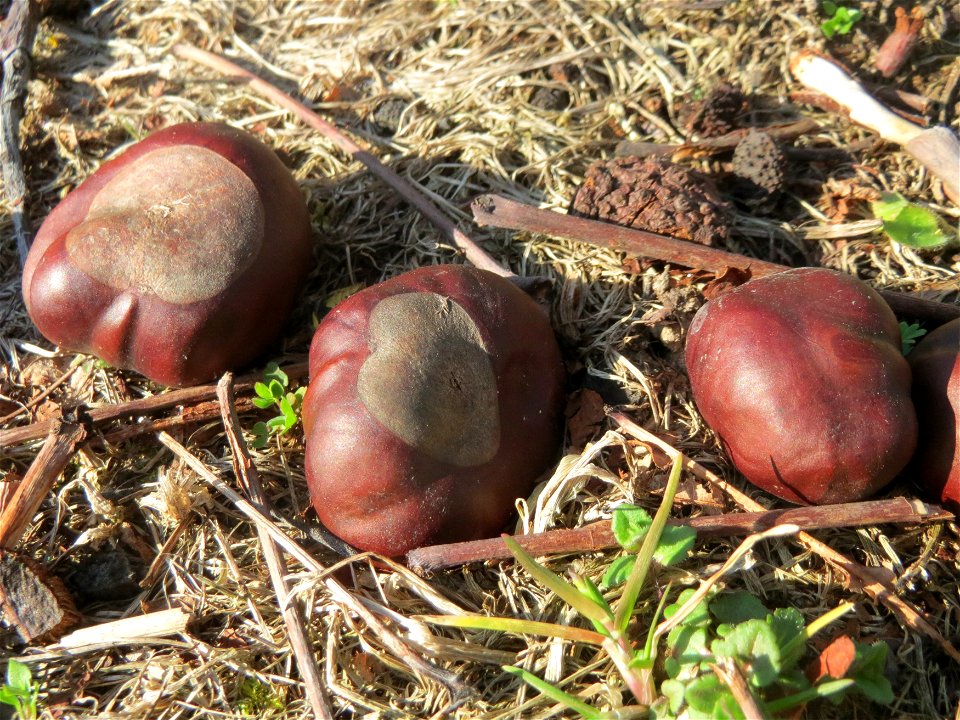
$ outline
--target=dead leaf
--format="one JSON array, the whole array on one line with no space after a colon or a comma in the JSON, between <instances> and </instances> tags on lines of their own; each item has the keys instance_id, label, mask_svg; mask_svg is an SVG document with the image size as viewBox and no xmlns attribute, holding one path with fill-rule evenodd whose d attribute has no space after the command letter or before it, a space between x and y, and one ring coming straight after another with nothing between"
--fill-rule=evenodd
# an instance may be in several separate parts
<instances>
[{"instance_id":1,"label":"dead leaf","mask_svg":"<svg viewBox=\"0 0 960 720\"><path fill-rule=\"evenodd\" d=\"M582 447L599 433L605 420L604 401L600 394L593 390L585 388L581 388L573 393L569 398L566 409L567 424L571 447L577 448Z\"/></svg>"},{"instance_id":2,"label":"dead leaf","mask_svg":"<svg viewBox=\"0 0 960 720\"><path fill-rule=\"evenodd\" d=\"M837 679L844 678L855 658L856 650L855 644L849 636L841 635L835 639L820 653L819 657L810 663L806 670L806 674L811 683L815 683L822 678L827 677Z\"/></svg>"},{"instance_id":3,"label":"dead leaf","mask_svg":"<svg viewBox=\"0 0 960 720\"><path fill-rule=\"evenodd\" d=\"M711 300L747 282L751 278L752 274L750 268L742 269L734 267L725 267L723 271L719 274L704 287L703 295L707 300Z\"/></svg>"}]
</instances>

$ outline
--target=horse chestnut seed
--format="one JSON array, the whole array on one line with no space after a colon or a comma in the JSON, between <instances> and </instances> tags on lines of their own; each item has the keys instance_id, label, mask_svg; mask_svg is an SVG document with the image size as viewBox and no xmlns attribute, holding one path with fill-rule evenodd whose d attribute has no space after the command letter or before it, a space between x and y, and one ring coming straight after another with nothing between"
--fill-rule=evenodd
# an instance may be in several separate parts
<instances>
[{"instance_id":1,"label":"horse chestnut seed","mask_svg":"<svg viewBox=\"0 0 960 720\"><path fill-rule=\"evenodd\" d=\"M717 434L736 467L753 484L784 499L797 503L822 504L848 502L866 498L887 484L908 463L917 441L916 417L910 395L911 372L901 352L898 322L890 308L871 287L847 275L826 269L800 268L752 280L704 304L690 324L685 356L693 397L704 419Z\"/></svg>"},{"instance_id":2,"label":"horse chestnut seed","mask_svg":"<svg viewBox=\"0 0 960 720\"><path fill-rule=\"evenodd\" d=\"M103 165L52 210L38 232L25 264L22 287L28 313L42 334L60 346L97 355L114 366L133 369L162 384L184 385L206 380L251 361L266 350L279 334L307 271L311 254L311 230L304 199L290 172L267 146L245 132L217 123L187 123L160 130Z\"/></svg>"},{"instance_id":3,"label":"horse chestnut seed","mask_svg":"<svg viewBox=\"0 0 960 720\"><path fill-rule=\"evenodd\" d=\"M930 498L960 511L960 318L941 326L922 339L908 357L913 373L913 385L912 394L920 429L917 449L911 464L914 477Z\"/></svg>"},{"instance_id":4,"label":"horse chestnut seed","mask_svg":"<svg viewBox=\"0 0 960 720\"><path fill-rule=\"evenodd\" d=\"M313 505L326 528L358 548L393 556L427 544L488 537L502 528L518 497L524 496L556 456L561 441L565 375L558 346L546 315L530 297L509 281L490 272L458 266L433 266L414 270L360 292L336 306L318 327L310 347L310 384L302 406L306 443L306 475Z\"/></svg>"}]
</instances>

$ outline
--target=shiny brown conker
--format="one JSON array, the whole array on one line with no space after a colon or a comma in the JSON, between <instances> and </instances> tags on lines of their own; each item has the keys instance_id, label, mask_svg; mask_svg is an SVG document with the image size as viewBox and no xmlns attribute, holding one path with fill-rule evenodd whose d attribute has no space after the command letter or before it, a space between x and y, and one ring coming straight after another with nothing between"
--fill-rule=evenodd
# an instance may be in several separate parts
<instances>
[{"instance_id":1,"label":"shiny brown conker","mask_svg":"<svg viewBox=\"0 0 960 720\"><path fill-rule=\"evenodd\" d=\"M27 310L43 336L65 348L94 354L115 366L135 370L164 385L186 385L205 380L254 360L278 337L308 269L311 252L311 230L304 199L292 175L269 147L245 132L218 123L186 123L160 130L106 163L58 204L41 226L25 264L22 287Z\"/></svg>"},{"instance_id":2,"label":"shiny brown conker","mask_svg":"<svg viewBox=\"0 0 960 720\"><path fill-rule=\"evenodd\" d=\"M800 268L752 280L704 304L690 325L685 356L693 396L703 418L716 433L737 469L756 486L795 503L822 504L855 501L873 494L889 482L908 463L916 443L916 417L910 395L911 372L901 352L898 322L887 304L871 287L842 273L820 268Z\"/></svg>"},{"instance_id":3,"label":"shiny brown conker","mask_svg":"<svg viewBox=\"0 0 960 720\"><path fill-rule=\"evenodd\" d=\"M306 475L313 504L321 521L335 534L356 547L392 556L426 544L488 537L500 530L515 506L555 458L561 442L565 376L561 356L548 318L534 301L510 281L486 271L456 265L419 268L362 291L337 305L318 327L310 347L310 385L302 406L306 441Z\"/></svg>"}]
</instances>

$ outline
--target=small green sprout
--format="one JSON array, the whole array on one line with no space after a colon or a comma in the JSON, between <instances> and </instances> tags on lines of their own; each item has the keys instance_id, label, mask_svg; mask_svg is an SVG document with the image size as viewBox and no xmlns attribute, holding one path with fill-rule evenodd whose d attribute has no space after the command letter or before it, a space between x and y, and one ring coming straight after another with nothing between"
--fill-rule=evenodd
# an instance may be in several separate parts
<instances>
[{"instance_id":1,"label":"small green sprout","mask_svg":"<svg viewBox=\"0 0 960 720\"><path fill-rule=\"evenodd\" d=\"M39 689L38 685L33 682L31 672L28 666L16 660L10 659L7 664L6 683L0 687L0 703L12 706L17 717L21 720L35 720L37 716L37 700Z\"/></svg>"},{"instance_id":2,"label":"small green sprout","mask_svg":"<svg viewBox=\"0 0 960 720\"><path fill-rule=\"evenodd\" d=\"M832 39L836 35L848 35L852 30L853 26L862 16L862 12L858 10L840 6L830 0L824 0L822 4L822 8L825 14L829 16L827 20L821 23L820 27L822 32L828 39Z\"/></svg>"},{"instance_id":3,"label":"small green sprout","mask_svg":"<svg viewBox=\"0 0 960 720\"><path fill-rule=\"evenodd\" d=\"M254 678L245 678L238 688L240 697L236 707L239 713L246 716L255 716L262 715L269 710L284 710L284 703L280 696L267 685Z\"/></svg>"},{"instance_id":4,"label":"small green sprout","mask_svg":"<svg viewBox=\"0 0 960 720\"><path fill-rule=\"evenodd\" d=\"M911 352L918 339L927 333L926 329L922 329L918 323L909 324L904 321L900 321L899 324L901 339L901 350L903 355L906 356Z\"/></svg>"},{"instance_id":5,"label":"small green sprout","mask_svg":"<svg viewBox=\"0 0 960 720\"><path fill-rule=\"evenodd\" d=\"M884 231L891 239L900 244L919 249L938 248L951 243L951 238L945 230L945 223L936 213L920 205L910 202L899 193L882 193L880 200L871 203L871 208L875 216L882 221Z\"/></svg>"},{"instance_id":6,"label":"small green sprout","mask_svg":"<svg viewBox=\"0 0 960 720\"><path fill-rule=\"evenodd\" d=\"M266 409L276 406L281 413L265 422L257 422L253 428L254 439L250 444L256 448L264 447L272 434L283 435L290 431L299 421L303 398L307 387L301 387L293 392L288 392L289 378L276 363L270 362L265 369L263 382L257 382L254 387L256 396L252 401L257 408Z\"/></svg>"}]
</instances>

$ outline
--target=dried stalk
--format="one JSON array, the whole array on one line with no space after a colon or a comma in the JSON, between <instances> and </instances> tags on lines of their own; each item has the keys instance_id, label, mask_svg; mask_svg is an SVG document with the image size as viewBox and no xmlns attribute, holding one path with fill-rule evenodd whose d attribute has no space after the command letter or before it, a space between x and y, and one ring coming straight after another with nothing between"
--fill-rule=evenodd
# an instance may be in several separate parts
<instances>
[{"instance_id":1,"label":"dried stalk","mask_svg":"<svg viewBox=\"0 0 960 720\"><path fill-rule=\"evenodd\" d=\"M369 628L377 635L381 642L417 674L434 679L449 690L455 699L470 695L470 690L454 674L433 665L416 653L369 609L332 577L326 576L322 581L336 603L362 618ZM272 539L306 568L318 574L326 575L327 569L279 527L258 507L249 502L211 471L182 445L166 433L162 432L157 435L160 442L172 451L197 473L199 477L230 500L238 510L270 535Z\"/></svg>"},{"instance_id":2,"label":"dried stalk","mask_svg":"<svg viewBox=\"0 0 960 720\"><path fill-rule=\"evenodd\" d=\"M375 175L415 208L451 242L463 252L465 257L476 267L493 272L504 277L515 277L514 273L500 265L494 258L462 231L414 185L386 166L370 152L362 148L336 127L303 104L253 73L218 55L200 49L190 44L179 44L174 47L174 55L190 60L227 75L245 80L252 89L268 99L293 113L307 124L317 130L341 149L363 164Z\"/></svg>"},{"instance_id":3,"label":"dried stalk","mask_svg":"<svg viewBox=\"0 0 960 720\"><path fill-rule=\"evenodd\" d=\"M670 520L669 524L693 527L700 536L723 537L746 535L787 524L807 530L844 527L848 528L893 523L919 524L954 520L954 514L940 507L900 497L888 499L831 505L796 507L780 510L738 513ZM513 537L524 550L534 556L596 551L618 546L608 520L603 520L579 528L555 530ZM500 538L422 547L411 551L406 556L407 565L418 572L431 571L473 562L508 559L511 555Z\"/></svg>"},{"instance_id":4,"label":"dried stalk","mask_svg":"<svg viewBox=\"0 0 960 720\"><path fill-rule=\"evenodd\" d=\"M267 531L258 526L257 530L265 559L293 652L305 686L305 692L316 718L332 719L333 715L324 689L321 672L316 662L300 608L291 596L286 563L278 547ZM233 374L227 372L217 385L217 394L226 435L233 454L233 465L235 474L252 501L268 511L270 505L243 437L234 401Z\"/></svg>"},{"instance_id":5,"label":"dried stalk","mask_svg":"<svg viewBox=\"0 0 960 720\"><path fill-rule=\"evenodd\" d=\"M191 407L216 398L216 385L208 384L175 390L131 401L89 409L84 418L93 427L116 419L150 415L182 405L186 409L177 416L187 416ZM0 431L0 449L44 437L57 425L57 420L47 420ZM300 379L308 375L308 366L306 362L288 365L281 368L291 379ZM255 382L262 379L262 373L251 373L240 378L236 386L236 391L251 392ZM122 439L150 431L154 427L134 425L127 429L130 434L118 435L115 439ZM209 409L197 420L206 420L219 415L219 411L209 414ZM187 422L186 417L182 422L172 421L170 428Z\"/></svg>"},{"instance_id":6,"label":"dried stalk","mask_svg":"<svg viewBox=\"0 0 960 720\"><path fill-rule=\"evenodd\" d=\"M913 51L919 39L924 23L926 13L922 6L916 6L909 13L902 7L896 7L895 12L895 28L881 46L874 61L875 68L886 78L890 78L897 74L906 62Z\"/></svg>"},{"instance_id":7,"label":"dried stalk","mask_svg":"<svg viewBox=\"0 0 960 720\"><path fill-rule=\"evenodd\" d=\"M536 208L498 195L487 194L476 197L471 206L475 220L479 225L533 232L562 237L634 255L638 255L720 274L730 268L749 269L754 278L790 269L786 266L760 260L678 239L673 237ZM904 316L941 323L960 317L960 307L894 291L877 290L894 310Z\"/></svg>"},{"instance_id":8,"label":"dried stalk","mask_svg":"<svg viewBox=\"0 0 960 720\"><path fill-rule=\"evenodd\" d=\"M57 646L75 651L93 646L102 647L116 647L127 644L136 645L141 643L146 639L154 639L184 633L192 616L182 608L171 608L100 624L79 629L60 638Z\"/></svg>"},{"instance_id":9,"label":"dried stalk","mask_svg":"<svg viewBox=\"0 0 960 720\"><path fill-rule=\"evenodd\" d=\"M667 144L623 141L616 146L615 154L621 156L671 156L672 160L706 157L735 148L754 128L745 128L735 130L720 136L699 141L680 144ZM812 133L820 129L820 125L813 120L805 119L793 123L769 126L760 128L773 139L780 141L792 140L803 135Z\"/></svg>"},{"instance_id":10,"label":"dried stalk","mask_svg":"<svg viewBox=\"0 0 960 720\"><path fill-rule=\"evenodd\" d=\"M16 546L43 501L48 495L53 485L65 468L77 447L86 435L86 431L82 425L67 423L61 423L52 428L43 446L31 465L13 496L0 512L0 548L12 549Z\"/></svg>"},{"instance_id":11,"label":"dried stalk","mask_svg":"<svg viewBox=\"0 0 960 720\"><path fill-rule=\"evenodd\" d=\"M25 212L25 204L27 192L19 146L20 142L19 129L31 66L30 52L36 28L36 5L30 0L13 0L0 32L0 60L2 64L2 83L0 87L0 174L3 180L4 193L11 207L11 217L21 269L24 265L32 239L32 231Z\"/></svg>"},{"instance_id":12,"label":"dried stalk","mask_svg":"<svg viewBox=\"0 0 960 720\"><path fill-rule=\"evenodd\" d=\"M873 570L849 559L806 532L800 531L796 537L801 544L841 571L847 578L847 587L853 592L864 592L875 600L884 604L907 627L934 640L955 662L960 662L960 652L941 633L910 605L896 594L895 587ZM685 459L685 468L701 479L721 489L746 511L758 512L766 510L762 505L703 466L689 459ZM609 415L623 430L639 440L656 446L671 458L681 453L676 448L638 425L623 413L615 412Z\"/></svg>"}]
</instances>

